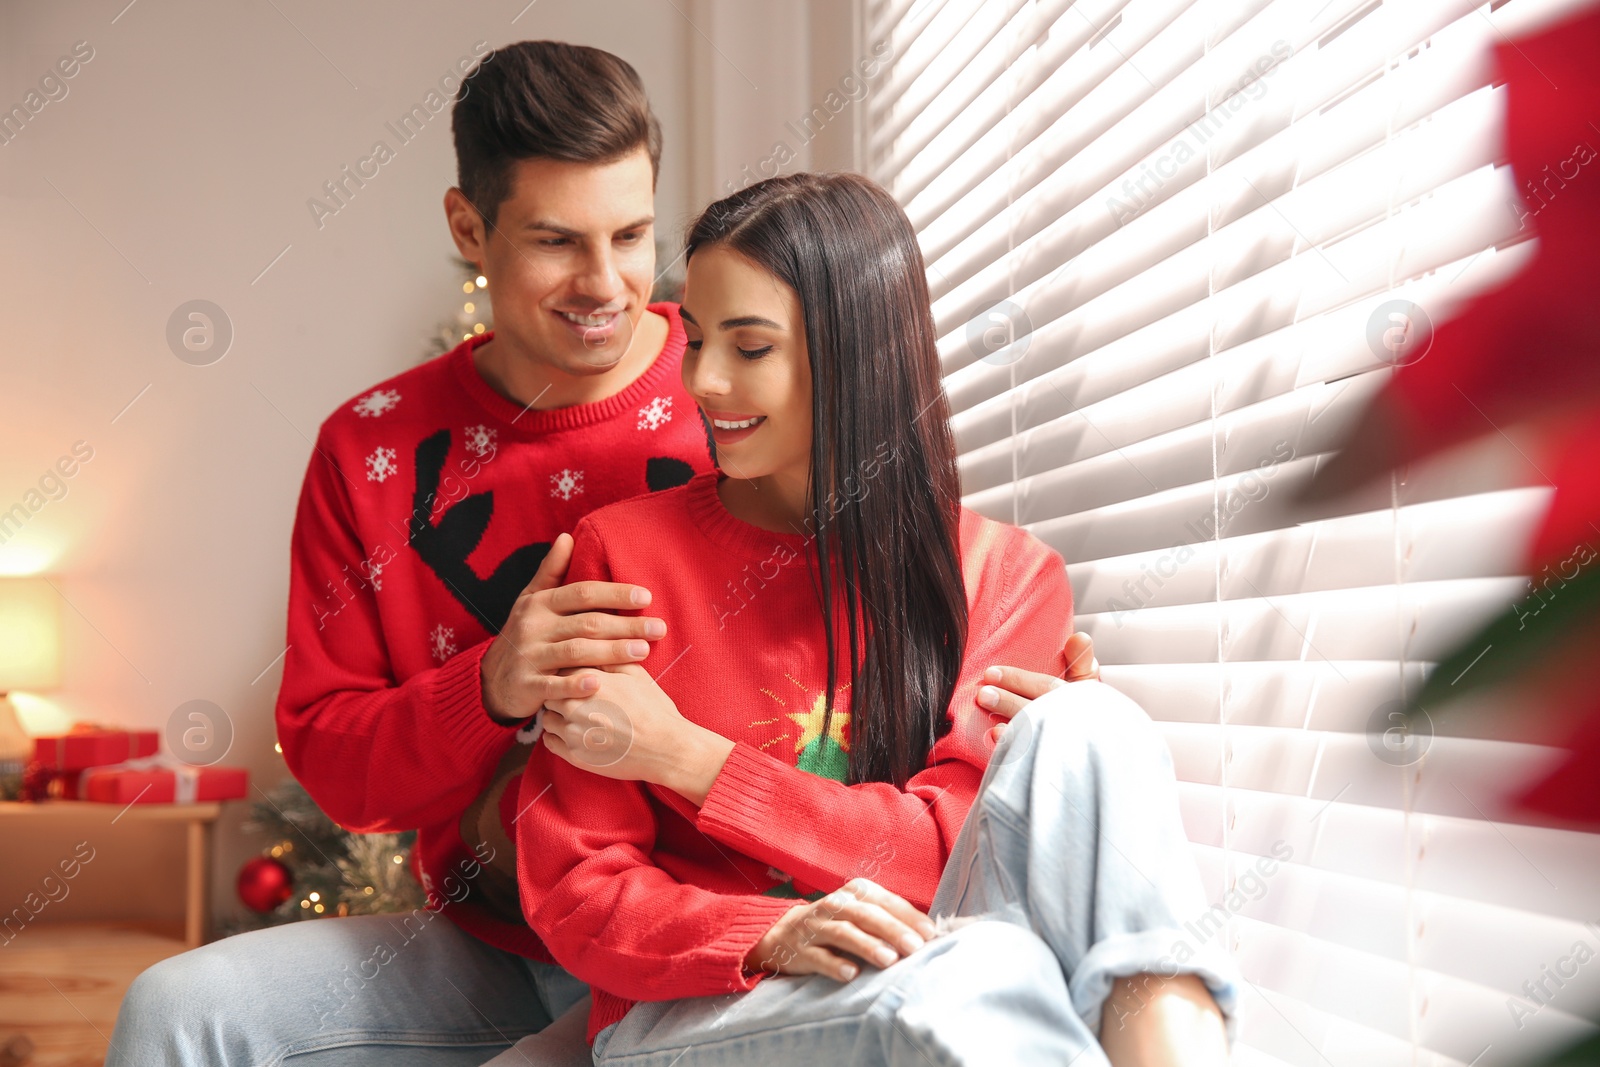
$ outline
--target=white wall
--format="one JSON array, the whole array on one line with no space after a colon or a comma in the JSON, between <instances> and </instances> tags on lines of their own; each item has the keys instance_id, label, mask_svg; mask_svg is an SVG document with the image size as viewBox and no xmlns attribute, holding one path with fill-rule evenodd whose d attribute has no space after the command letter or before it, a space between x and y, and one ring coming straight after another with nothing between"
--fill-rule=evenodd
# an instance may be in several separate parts
<instances>
[{"instance_id":1,"label":"white wall","mask_svg":"<svg viewBox=\"0 0 1600 1067\"><path fill-rule=\"evenodd\" d=\"M696 208L765 177L806 169L856 169L854 142L865 86L841 92L840 84L860 59L857 0L813 0L809 3L751 3L747 0L692 0L686 9L701 32L691 33L689 70L691 135L697 150L690 162L690 187Z\"/></svg>"},{"instance_id":2,"label":"white wall","mask_svg":"<svg viewBox=\"0 0 1600 1067\"><path fill-rule=\"evenodd\" d=\"M228 762L246 765L263 786L283 775L271 716L283 651L289 537L298 489L317 425L341 399L418 361L435 321L454 310L458 293L440 201L455 172L445 109L334 216L315 222L306 201L357 159L473 45L545 36L612 49L641 71L667 138L656 205L663 235L675 243L689 214L785 136L782 123L812 107L810 25L834 48L851 0L806 7L797 0L545 0L499 3L322 4L118 0L0 7L0 107L10 109L80 40L94 55L0 154L0 322L0 512L12 507L78 440L95 456L0 549L0 573L46 572L64 593L64 687L24 706L34 733L77 718L162 729L178 705L200 697L222 706L236 731ZM234 326L232 349L215 365L194 367L175 358L164 337L171 312L196 297L219 304ZM223 911L233 907L232 873L259 845L236 834L243 805L234 805L219 835L215 898Z\"/></svg>"}]
</instances>

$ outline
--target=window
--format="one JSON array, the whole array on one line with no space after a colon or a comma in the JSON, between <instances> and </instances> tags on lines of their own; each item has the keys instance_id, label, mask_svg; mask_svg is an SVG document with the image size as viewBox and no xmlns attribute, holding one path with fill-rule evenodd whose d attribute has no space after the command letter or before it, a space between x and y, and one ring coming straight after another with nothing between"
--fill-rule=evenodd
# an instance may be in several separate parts
<instances>
[{"instance_id":1,"label":"window","mask_svg":"<svg viewBox=\"0 0 1600 1067\"><path fill-rule=\"evenodd\" d=\"M862 132L866 169L905 205L924 247L968 507L1028 528L1067 559L1082 628L1093 635L1106 680L1139 700L1161 727L1174 753L1187 829L1210 896L1228 915L1221 925L1196 915L1194 938L1225 937L1245 973L1239 1064L1517 1064L1544 1045L1589 1031L1578 1015L1600 999L1600 950L1600 913L1584 895L1600 868L1600 838L1514 820L1495 804L1496 791L1543 766L1552 754L1524 737L1399 733L1389 715L1455 642L1525 593L1519 554L1549 496L1546 482L1509 437L1409 472L1313 515L1290 501L1398 360L1429 357L1397 332L1423 314L1435 319L1525 264L1533 247L1519 221L1509 168L1497 165L1505 88L1492 83L1489 46L1578 8L1577 0L1196 0L874 0L863 13L863 33L893 47Z\"/></svg>"}]
</instances>

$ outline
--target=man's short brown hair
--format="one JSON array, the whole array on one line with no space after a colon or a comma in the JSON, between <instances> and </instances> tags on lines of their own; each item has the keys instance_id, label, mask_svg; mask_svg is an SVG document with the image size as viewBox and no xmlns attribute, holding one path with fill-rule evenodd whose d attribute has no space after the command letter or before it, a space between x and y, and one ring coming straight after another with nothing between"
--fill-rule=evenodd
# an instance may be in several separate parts
<instances>
[{"instance_id":1,"label":"man's short brown hair","mask_svg":"<svg viewBox=\"0 0 1600 1067\"><path fill-rule=\"evenodd\" d=\"M642 146L648 150L654 179L659 174L662 134L636 70L627 62L601 49L552 41L522 41L487 53L463 84L452 110L452 125L460 189L491 226L495 222L499 205L511 195L514 162L535 157L596 164L614 162Z\"/></svg>"}]
</instances>

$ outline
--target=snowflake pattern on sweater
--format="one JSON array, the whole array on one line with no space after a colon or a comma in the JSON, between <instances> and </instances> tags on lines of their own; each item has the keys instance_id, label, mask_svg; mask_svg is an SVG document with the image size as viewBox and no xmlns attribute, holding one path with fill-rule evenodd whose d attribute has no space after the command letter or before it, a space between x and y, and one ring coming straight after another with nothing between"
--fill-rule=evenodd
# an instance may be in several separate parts
<instances>
[{"instance_id":1,"label":"snowflake pattern on sweater","mask_svg":"<svg viewBox=\"0 0 1600 1067\"><path fill-rule=\"evenodd\" d=\"M454 628L444 626L442 623L436 625L428 636L431 654L433 658L442 663L457 653Z\"/></svg>"},{"instance_id":2,"label":"snowflake pattern on sweater","mask_svg":"<svg viewBox=\"0 0 1600 1067\"><path fill-rule=\"evenodd\" d=\"M464 431L464 446L469 453L477 457L482 458L489 456L496 450L497 430L481 424L466 427Z\"/></svg>"},{"instance_id":3,"label":"snowflake pattern on sweater","mask_svg":"<svg viewBox=\"0 0 1600 1067\"><path fill-rule=\"evenodd\" d=\"M365 459L367 480L382 483L398 471L396 463L396 450L392 448L379 447Z\"/></svg>"},{"instance_id":4,"label":"snowflake pattern on sweater","mask_svg":"<svg viewBox=\"0 0 1600 1067\"><path fill-rule=\"evenodd\" d=\"M550 480L552 486L550 495L565 500L570 500L575 496L583 492L583 471L564 468L557 474L551 475Z\"/></svg>"},{"instance_id":5,"label":"snowflake pattern on sweater","mask_svg":"<svg viewBox=\"0 0 1600 1067\"><path fill-rule=\"evenodd\" d=\"M672 420L672 397L656 396L644 407L639 409L639 420L635 428L641 430L648 429L654 431Z\"/></svg>"},{"instance_id":6,"label":"snowflake pattern on sweater","mask_svg":"<svg viewBox=\"0 0 1600 1067\"><path fill-rule=\"evenodd\" d=\"M363 396L354 403L352 410L359 416L364 418L381 416L396 407L402 398L398 391L390 389L377 389Z\"/></svg>"},{"instance_id":7,"label":"snowflake pattern on sweater","mask_svg":"<svg viewBox=\"0 0 1600 1067\"><path fill-rule=\"evenodd\" d=\"M511 899L511 915L502 915L475 891L465 900L453 886L488 882L487 870L463 875L462 863L489 865L490 859L467 853L459 821L481 787L463 776L463 768L494 768L516 730L489 718L481 698L480 658L555 540L597 507L678 485L713 466L711 442L699 418L664 421L654 433L638 431L639 412L659 396L680 414L697 411L680 382L684 335L675 304L650 305L669 325L657 362L613 397L569 407L536 410L494 391L478 364L478 349L494 340L488 332L340 402L323 423L307 461L292 541L287 641L275 716L288 767L330 816L365 833L415 827L414 873L449 899L444 912L467 932L501 949L543 959L550 957ZM549 494L552 471L566 495ZM515 863L509 846L493 863Z\"/></svg>"}]
</instances>

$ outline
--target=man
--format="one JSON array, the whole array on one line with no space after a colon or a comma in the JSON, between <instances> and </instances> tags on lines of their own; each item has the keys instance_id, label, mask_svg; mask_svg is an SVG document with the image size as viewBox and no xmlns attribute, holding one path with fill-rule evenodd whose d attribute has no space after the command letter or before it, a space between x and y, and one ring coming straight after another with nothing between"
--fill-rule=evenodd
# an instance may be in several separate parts
<instances>
[{"instance_id":1,"label":"man","mask_svg":"<svg viewBox=\"0 0 1600 1067\"><path fill-rule=\"evenodd\" d=\"M285 672L277 707L279 738L290 769L332 819L353 832L419 831L411 861L429 902L412 914L297 923L236 936L164 961L137 978L121 1009L108 1064L364 1063L391 1062L401 1047L408 1063L480 1064L524 1035L543 1030L587 991L555 963L521 918L509 834L530 734L519 731L546 701L584 695L586 680L564 669L641 662L665 628L660 619L609 614L649 604L648 589L593 581L562 588L577 520L603 504L679 484L713 464L709 438L679 375L685 337L675 304L648 304L655 268L653 199L662 135L633 67L604 51L550 42L522 42L488 53L462 88L452 113L459 182L443 202L452 240L487 279L497 328L349 400L324 422L308 467L294 527ZM573 1038L585 1058L581 1021Z\"/></svg>"}]
</instances>

